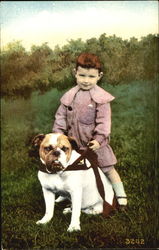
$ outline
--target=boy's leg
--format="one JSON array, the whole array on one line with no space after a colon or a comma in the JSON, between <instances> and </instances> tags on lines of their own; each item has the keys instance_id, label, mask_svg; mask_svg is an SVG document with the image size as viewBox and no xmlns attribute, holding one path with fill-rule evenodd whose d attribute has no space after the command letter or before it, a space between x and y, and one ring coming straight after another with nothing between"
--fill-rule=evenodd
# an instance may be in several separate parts
<instances>
[{"instance_id":1,"label":"boy's leg","mask_svg":"<svg viewBox=\"0 0 159 250\"><path fill-rule=\"evenodd\" d=\"M114 167L108 168L108 171L104 172L104 173L108 178L111 182L115 193L118 201L119 205L124 206L128 205L127 204L127 196L125 192L123 184L119 175L117 172Z\"/></svg>"}]
</instances>

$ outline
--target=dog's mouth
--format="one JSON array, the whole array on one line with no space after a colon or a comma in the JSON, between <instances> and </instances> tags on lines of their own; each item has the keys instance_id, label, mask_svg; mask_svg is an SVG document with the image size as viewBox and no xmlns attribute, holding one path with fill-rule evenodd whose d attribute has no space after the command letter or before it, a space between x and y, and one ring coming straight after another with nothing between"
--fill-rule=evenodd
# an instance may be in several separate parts
<instances>
[{"instance_id":1,"label":"dog's mouth","mask_svg":"<svg viewBox=\"0 0 159 250\"><path fill-rule=\"evenodd\" d=\"M57 160L54 160L56 161L52 161L51 163L46 163L46 171L49 173L56 173L60 171L63 171L64 169L63 165L61 164L62 163Z\"/></svg>"}]
</instances>

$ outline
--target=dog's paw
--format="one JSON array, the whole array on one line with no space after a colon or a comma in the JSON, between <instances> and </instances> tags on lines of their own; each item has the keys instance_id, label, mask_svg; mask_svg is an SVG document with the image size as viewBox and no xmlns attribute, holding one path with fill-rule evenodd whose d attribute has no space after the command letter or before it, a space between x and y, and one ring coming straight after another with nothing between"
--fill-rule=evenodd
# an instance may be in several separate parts
<instances>
[{"instance_id":1,"label":"dog's paw","mask_svg":"<svg viewBox=\"0 0 159 250\"><path fill-rule=\"evenodd\" d=\"M47 219L43 218L43 219L37 221L36 224L39 225L45 224L49 222L50 220L51 219Z\"/></svg>"},{"instance_id":2,"label":"dog's paw","mask_svg":"<svg viewBox=\"0 0 159 250\"><path fill-rule=\"evenodd\" d=\"M63 214L72 213L72 211L71 207L67 207L69 208L65 208L63 211Z\"/></svg>"},{"instance_id":3,"label":"dog's paw","mask_svg":"<svg viewBox=\"0 0 159 250\"><path fill-rule=\"evenodd\" d=\"M86 214L95 215L101 214L102 212L102 210L101 209L87 208L88 209L83 209L82 212Z\"/></svg>"},{"instance_id":4,"label":"dog's paw","mask_svg":"<svg viewBox=\"0 0 159 250\"><path fill-rule=\"evenodd\" d=\"M81 231L80 225L70 225L67 230L69 232Z\"/></svg>"},{"instance_id":5,"label":"dog's paw","mask_svg":"<svg viewBox=\"0 0 159 250\"><path fill-rule=\"evenodd\" d=\"M60 196L54 201L57 203L59 203L67 199L67 197Z\"/></svg>"}]
</instances>

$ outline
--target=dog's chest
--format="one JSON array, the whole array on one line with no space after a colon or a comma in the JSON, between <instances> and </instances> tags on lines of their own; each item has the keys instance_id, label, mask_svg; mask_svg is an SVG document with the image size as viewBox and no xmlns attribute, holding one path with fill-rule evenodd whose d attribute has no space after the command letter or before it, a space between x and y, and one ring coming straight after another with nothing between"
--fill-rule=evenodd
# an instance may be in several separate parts
<instances>
[{"instance_id":1,"label":"dog's chest","mask_svg":"<svg viewBox=\"0 0 159 250\"><path fill-rule=\"evenodd\" d=\"M61 175L51 174L44 173L40 171L38 173L38 177L41 184L43 188L47 189L55 193L60 191L63 192L67 191L67 182L65 177L63 176L64 177L59 176Z\"/></svg>"}]
</instances>

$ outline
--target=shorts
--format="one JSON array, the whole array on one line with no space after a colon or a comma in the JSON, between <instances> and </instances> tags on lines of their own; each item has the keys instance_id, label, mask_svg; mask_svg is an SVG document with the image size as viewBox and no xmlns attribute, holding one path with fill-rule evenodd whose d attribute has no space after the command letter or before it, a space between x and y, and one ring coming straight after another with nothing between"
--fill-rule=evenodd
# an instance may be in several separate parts
<instances>
[{"instance_id":1,"label":"shorts","mask_svg":"<svg viewBox=\"0 0 159 250\"><path fill-rule=\"evenodd\" d=\"M102 167L101 170L105 173L109 171L115 167L113 166L108 166L106 167Z\"/></svg>"}]
</instances>

